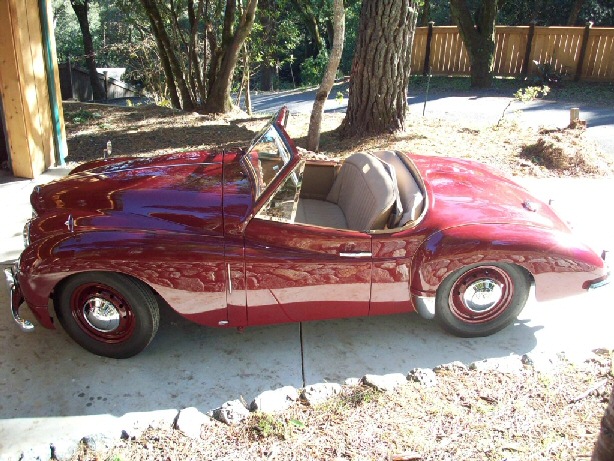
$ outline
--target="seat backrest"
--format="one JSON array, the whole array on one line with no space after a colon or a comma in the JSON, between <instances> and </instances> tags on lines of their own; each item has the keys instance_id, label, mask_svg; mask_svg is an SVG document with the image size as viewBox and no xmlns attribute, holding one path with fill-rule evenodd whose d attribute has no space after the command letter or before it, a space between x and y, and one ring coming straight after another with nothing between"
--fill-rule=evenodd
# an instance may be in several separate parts
<instances>
[{"instance_id":1,"label":"seat backrest","mask_svg":"<svg viewBox=\"0 0 614 461\"><path fill-rule=\"evenodd\" d=\"M326 200L337 204L343 210L349 229L364 231L368 230L383 229L388 221L395 198L395 193L392 180L381 161L370 154L359 152L352 155L345 160L340 169Z\"/></svg>"},{"instance_id":2,"label":"seat backrest","mask_svg":"<svg viewBox=\"0 0 614 461\"><path fill-rule=\"evenodd\" d=\"M402 226L418 218L422 212L424 205L424 196L412 173L401 157L402 154L392 151L379 151L372 154L394 168L401 202L403 211L400 221L400 225Z\"/></svg>"}]
</instances>

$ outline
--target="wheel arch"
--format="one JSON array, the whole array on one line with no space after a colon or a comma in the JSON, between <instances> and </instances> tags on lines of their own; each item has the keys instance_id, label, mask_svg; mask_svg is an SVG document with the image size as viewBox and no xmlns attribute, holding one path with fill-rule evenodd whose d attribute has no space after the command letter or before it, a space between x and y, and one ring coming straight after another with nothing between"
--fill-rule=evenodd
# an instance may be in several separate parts
<instances>
[{"instance_id":1,"label":"wheel arch","mask_svg":"<svg viewBox=\"0 0 614 461\"><path fill-rule=\"evenodd\" d=\"M560 296L581 292L581 283L565 288L567 281L590 274L604 265L596 254L570 234L552 230L516 224L475 224L450 228L435 232L425 240L417 251L412 263L410 287L413 293L422 296L434 296L440 284L451 274L461 268L476 264L486 264L501 263L514 265L522 269L534 285L538 299L556 299L552 290L547 290L544 286L560 278L560 282L555 282L560 290Z\"/></svg>"}]
</instances>

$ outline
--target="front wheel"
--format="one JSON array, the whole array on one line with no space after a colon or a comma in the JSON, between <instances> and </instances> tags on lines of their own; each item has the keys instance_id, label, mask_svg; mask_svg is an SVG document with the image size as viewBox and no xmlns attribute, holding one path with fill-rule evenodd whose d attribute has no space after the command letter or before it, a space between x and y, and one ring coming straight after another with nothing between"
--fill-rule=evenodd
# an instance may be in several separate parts
<instances>
[{"instance_id":1,"label":"front wheel","mask_svg":"<svg viewBox=\"0 0 614 461\"><path fill-rule=\"evenodd\" d=\"M141 352L150 342L156 334L159 324L159 310L157 301L151 289L142 282L126 276L107 272L88 272L75 275L63 282L59 288L55 300L55 308L58 319L69 336L85 349L97 355L113 358L128 358Z\"/></svg>"},{"instance_id":2,"label":"front wheel","mask_svg":"<svg viewBox=\"0 0 614 461\"><path fill-rule=\"evenodd\" d=\"M463 337L479 337L486 336L496 333L510 324L515 320L525 306L528 297L530 286L530 277L522 268L514 265L501 263L491 263L491 264L467 266L456 271L449 275L438 288L436 296L436 319L445 330L455 335Z\"/></svg>"}]
</instances>

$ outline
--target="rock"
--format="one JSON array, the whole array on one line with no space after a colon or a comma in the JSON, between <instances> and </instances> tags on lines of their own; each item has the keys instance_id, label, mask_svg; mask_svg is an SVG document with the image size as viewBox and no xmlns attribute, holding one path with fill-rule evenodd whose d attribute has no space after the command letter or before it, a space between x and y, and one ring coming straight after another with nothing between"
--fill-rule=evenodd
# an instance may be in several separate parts
<instances>
[{"instance_id":1,"label":"rock","mask_svg":"<svg viewBox=\"0 0 614 461\"><path fill-rule=\"evenodd\" d=\"M359 385L361 381L360 378L350 377L352 378L347 378L344 382L345 385L348 386L355 386Z\"/></svg>"},{"instance_id":2,"label":"rock","mask_svg":"<svg viewBox=\"0 0 614 461\"><path fill-rule=\"evenodd\" d=\"M126 413L117 420L116 429L116 437L124 439L139 438L143 432L150 427L159 428L172 428L177 417L178 410L174 409L160 410L150 412L138 412Z\"/></svg>"},{"instance_id":3,"label":"rock","mask_svg":"<svg viewBox=\"0 0 614 461\"><path fill-rule=\"evenodd\" d=\"M51 459L56 459L62 461L71 459L78 449L79 441L74 439L68 438L58 440L54 441L51 445Z\"/></svg>"},{"instance_id":4,"label":"rock","mask_svg":"<svg viewBox=\"0 0 614 461\"><path fill-rule=\"evenodd\" d=\"M302 398L311 406L317 405L323 403L335 395L340 393L342 389L341 385L334 383L318 383L306 387L302 393Z\"/></svg>"},{"instance_id":5,"label":"rock","mask_svg":"<svg viewBox=\"0 0 614 461\"><path fill-rule=\"evenodd\" d=\"M521 360L523 364L530 366L536 371L541 373L554 371L562 366L563 362L560 354L542 352L540 353L531 352L523 355Z\"/></svg>"},{"instance_id":6,"label":"rock","mask_svg":"<svg viewBox=\"0 0 614 461\"><path fill-rule=\"evenodd\" d=\"M437 377L435 373L432 369L424 368L415 368L410 371L407 377L407 380L418 382L423 385L427 387L431 387L436 386L437 382Z\"/></svg>"},{"instance_id":7,"label":"rock","mask_svg":"<svg viewBox=\"0 0 614 461\"><path fill-rule=\"evenodd\" d=\"M468 367L463 363L459 361L456 361L440 365L434 368L434 372L437 373L449 371L455 372L458 371L467 371Z\"/></svg>"},{"instance_id":8,"label":"rock","mask_svg":"<svg viewBox=\"0 0 614 461\"><path fill-rule=\"evenodd\" d=\"M213 411L213 416L218 420L229 425L234 425L238 424L244 420L249 416L249 411L240 400L226 401L220 408Z\"/></svg>"},{"instance_id":9,"label":"rock","mask_svg":"<svg viewBox=\"0 0 614 461\"><path fill-rule=\"evenodd\" d=\"M284 411L292 405L298 398L298 390L291 386L285 386L278 389L266 391L260 394L251 402L250 409L253 411L259 411L265 413L276 413Z\"/></svg>"},{"instance_id":10,"label":"rock","mask_svg":"<svg viewBox=\"0 0 614 461\"><path fill-rule=\"evenodd\" d=\"M400 373L391 373L393 374L379 375L373 375L367 374L362 378L362 382L366 385L370 386L378 390L386 392L391 391L398 387L407 381L406 377Z\"/></svg>"},{"instance_id":11,"label":"rock","mask_svg":"<svg viewBox=\"0 0 614 461\"><path fill-rule=\"evenodd\" d=\"M519 373L523 368L523 364L520 356L514 355L505 357L488 359L474 362L470 364L469 369L477 371L487 372L490 371L498 371L502 373Z\"/></svg>"},{"instance_id":12,"label":"rock","mask_svg":"<svg viewBox=\"0 0 614 461\"><path fill-rule=\"evenodd\" d=\"M175 428L179 430L192 439L198 439L201 437L201 433L203 426L209 426L213 423L210 417L202 413L194 407L189 407L180 411L175 422Z\"/></svg>"},{"instance_id":13,"label":"rock","mask_svg":"<svg viewBox=\"0 0 614 461\"><path fill-rule=\"evenodd\" d=\"M97 433L95 434L90 434L85 436L81 439L81 443L86 446L93 451L99 451L106 450L112 447L116 441L114 437L107 433Z\"/></svg>"}]
</instances>

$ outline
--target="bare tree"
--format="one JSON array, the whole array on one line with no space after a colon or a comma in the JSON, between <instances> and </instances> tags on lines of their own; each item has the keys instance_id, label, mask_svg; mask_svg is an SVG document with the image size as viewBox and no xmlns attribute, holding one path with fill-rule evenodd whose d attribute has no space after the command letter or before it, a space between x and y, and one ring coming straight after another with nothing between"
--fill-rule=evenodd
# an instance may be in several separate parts
<instances>
[{"instance_id":1,"label":"bare tree","mask_svg":"<svg viewBox=\"0 0 614 461\"><path fill-rule=\"evenodd\" d=\"M310 123L307 138L307 149L313 151L317 151L319 147L322 114L324 110L324 105L333 86L335 77L342 54L345 34L345 14L343 0L334 0L333 35L333 44L326 70L321 84L317 92L310 118Z\"/></svg>"},{"instance_id":2,"label":"bare tree","mask_svg":"<svg viewBox=\"0 0 614 461\"><path fill-rule=\"evenodd\" d=\"M341 127L342 136L357 136L368 133L374 134L392 132L404 128L407 106L407 88L409 83L412 46L418 10L418 0L363 0L360 17L359 33L352 67L347 112Z\"/></svg>"}]
</instances>

